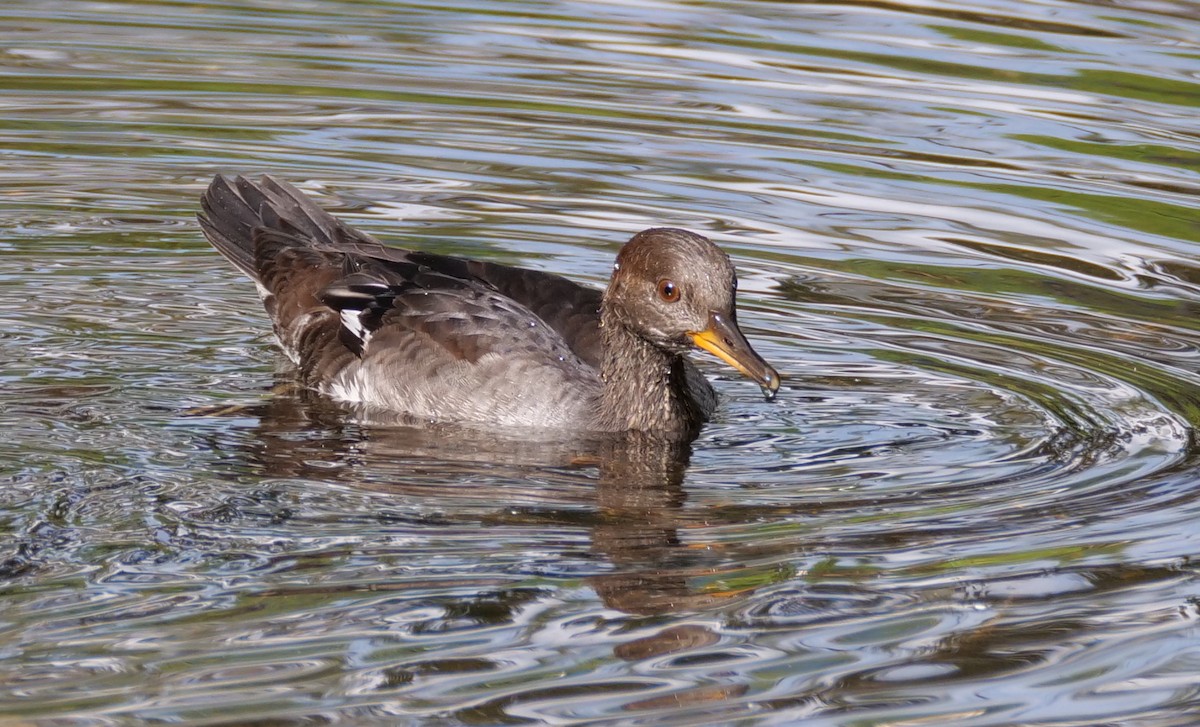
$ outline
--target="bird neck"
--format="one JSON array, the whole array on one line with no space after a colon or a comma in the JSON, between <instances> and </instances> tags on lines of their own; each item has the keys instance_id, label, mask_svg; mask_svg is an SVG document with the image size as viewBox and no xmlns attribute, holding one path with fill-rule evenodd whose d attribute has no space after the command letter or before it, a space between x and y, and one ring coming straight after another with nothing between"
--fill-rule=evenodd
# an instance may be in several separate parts
<instances>
[{"instance_id":1,"label":"bird neck","mask_svg":"<svg viewBox=\"0 0 1200 727\"><path fill-rule=\"evenodd\" d=\"M695 431L702 422L702 417L687 391L682 357L659 348L632 332L606 307L601 311L601 331L603 355L600 371L603 386L600 405L601 416L610 429L620 431L631 430L685 436Z\"/></svg>"}]
</instances>

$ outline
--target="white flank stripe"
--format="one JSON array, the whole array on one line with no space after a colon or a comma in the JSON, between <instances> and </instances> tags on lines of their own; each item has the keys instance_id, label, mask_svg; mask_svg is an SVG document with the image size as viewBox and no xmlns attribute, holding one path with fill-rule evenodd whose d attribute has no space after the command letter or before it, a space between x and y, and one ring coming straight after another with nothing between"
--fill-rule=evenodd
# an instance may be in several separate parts
<instances>
[{"instance_id":1,"label":"white flank stripe","mask_svg":"<svg viewBox=\"0 0 1200 727\"><path fill-rule=\"evenodd\" d=\"M369 337L369 333L365 329L361 321L361 315L362 311L347 309L340 310L341 323L349 332L361 341L364 348Z\"/></svg>"}]
</instances>

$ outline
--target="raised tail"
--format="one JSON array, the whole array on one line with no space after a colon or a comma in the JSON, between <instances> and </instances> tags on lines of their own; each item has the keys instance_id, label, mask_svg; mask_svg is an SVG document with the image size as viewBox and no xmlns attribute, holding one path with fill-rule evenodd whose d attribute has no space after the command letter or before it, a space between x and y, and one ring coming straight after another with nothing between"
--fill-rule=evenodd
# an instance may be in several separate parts
<instances>
[{"instance_id":1,"label":"raised tail","mask_svg":"<svg viewBox=\"0 0 1200 727\"><path fill-rule=\"evenodd\" d=\"M281 232L319 249L335 249L351 240L374 243L370 238L353 230L322 209L295 187L265 175L256 182L241 176L230 178L218 174L201 199L202 211L197 217L205 236L216 249L234 265L256 282L260 281L259 265L256 261L256 244L263 231Z\"/></svg>"}]
</instances>

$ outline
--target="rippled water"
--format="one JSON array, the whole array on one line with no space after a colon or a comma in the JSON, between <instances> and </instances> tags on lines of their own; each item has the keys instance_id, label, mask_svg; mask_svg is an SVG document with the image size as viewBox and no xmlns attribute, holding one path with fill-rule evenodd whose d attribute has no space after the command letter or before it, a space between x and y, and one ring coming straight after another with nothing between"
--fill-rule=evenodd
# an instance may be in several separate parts
<instances>
[{"instance_id":1,"label":"rippled water","mask_svg":"<svg viewBox=\"0 0 1200 727\"><path fill-rule=\"evenodd\" d=\"M0 586L0 721L305 721L421 723L834 724L1190 724L1200 705L1197 454L1200 370L1200 12L1193 2L468 2L9 2L0 29ZM647 225L683 225L718 240L739 264L742 326L786 380L776 402L711 361L723 408L690 449L643 468L636 458L578 459L568 446L374 427L294 389L252 288L204 242L192 217L212 174L267 171L297 183L364 228L398 244L528 265L602 284L619 243Z\"/></svg>"}]
</instances>

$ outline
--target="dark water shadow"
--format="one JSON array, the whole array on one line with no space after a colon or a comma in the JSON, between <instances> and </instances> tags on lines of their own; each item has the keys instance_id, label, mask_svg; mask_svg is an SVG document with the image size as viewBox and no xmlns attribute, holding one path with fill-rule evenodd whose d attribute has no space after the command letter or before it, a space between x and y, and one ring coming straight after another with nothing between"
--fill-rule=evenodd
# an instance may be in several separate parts
<instances>
[{"instance_id":1,"label":"dark water shadow","mask_svg":"<svg viewBox=\"0 0 1200 727\"><path fill-rule=\"evenodd\" d=\"M544 432L492 432L449 426L383 426L365 423L341 406L284 382L263 403L227 413L257 421L230 449L228 441L209 441L211 448L225 455L221 468L229 478L302 478L386 495L412 507L402 525L415 528L476 526L586 529L595 563L586 579L604 605L639 619L686 612L701 612L743 596L753 588L716 590L710 585L721 567L714 554L688 545L680 535L681 527L696 527L695 516L683 514L688 498L684 483L692 453L691 443L636 433L611 436L558 436ZM640 629L638 638L613 648L617 658L635 660L712 644L718 637L704 627L669 625L649 637ZM497 590L481 595L505 622L519 606L523 589L509 606L496 602ZM363 522L388 516L372 512ZM353 584L329 587L354 590ZM480 547L493 547L502 536Z\"/></svg>"}]
</instances>

